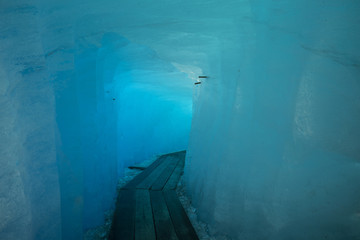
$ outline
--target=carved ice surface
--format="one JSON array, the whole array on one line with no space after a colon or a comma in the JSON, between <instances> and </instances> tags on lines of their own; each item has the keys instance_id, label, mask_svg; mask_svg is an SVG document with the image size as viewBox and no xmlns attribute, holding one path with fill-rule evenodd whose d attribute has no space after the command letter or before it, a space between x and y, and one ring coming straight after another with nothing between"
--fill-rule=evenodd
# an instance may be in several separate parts
<instances>
[{"instance_id":1,"label":"carved ice surface","mask_svg":"<svg viewBox=\"0 0 360 240\"><path fill-rule=\"evenodd\" d=\"M360 71L360 2L352 0L333 1L305 0L281 1L259 0L106 0L102 1L88 0L0 0L0 239L67 239L81 239L84 230L102 223L103 213L113 206L117 180L127 166L166 152L188 149L184 177L187 191L200 219L213 227L212 233L235 239L342 239L360 239ZM206 76L197 86L198 76Z\"/></svg>"}]
</instances>

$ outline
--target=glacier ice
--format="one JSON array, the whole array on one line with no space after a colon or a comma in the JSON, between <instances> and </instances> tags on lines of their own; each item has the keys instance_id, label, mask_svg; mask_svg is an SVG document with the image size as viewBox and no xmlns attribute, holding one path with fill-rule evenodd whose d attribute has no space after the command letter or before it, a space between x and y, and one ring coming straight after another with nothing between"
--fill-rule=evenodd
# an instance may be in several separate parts
<instances>
[{"instance_id":1,"label":"glacier ice","mask_svg":"<svg viewBox=\"0 0 360 240\"><path fill-rule=\"evenodd\" d=\"M359 170L360 148L359 81L360 3L352 0L335 1L201 0L115 1L51 0L0 0L0 239L81 239L83 230L102 223L104 211L111 208L116 189L116 179L123 174L124 168L156 154L188 148L185 172L187 191L202 221L209 223L216 233L235 239L360 239ZM210 76L199 85L192 85L199 75Z\"/></svg>"},{"instance_id":2,"label":"glacier ice","mask_svg":"<svg viewBox=\"0 0 360 240\"><path fill-rule=\"evenodd\" d=\"M244 1L238 13L239 18L232 18L237 24L238 38L226 38L223 45L218 51L221 58L214 59L213 67L205 73L211 77L201 85L194 101L194 112L187 159L186 176L189 192L201 218L214 226L214 232L225 233L232 239L360 239L360 167L359 163L360 157L360 98L359 71L360 49L358 44L360 39L359 16L360 3L352 1L329 2L313 1L248 1Z\"/></svg>"},{"instance_id":3,"label":"glacier ice","mask_svg":"<svg viewBox=\"0 0 360 240\"><path fill-rule=\"evenodd\" d=\"M90 13L99 3L89 2L90 12L82 11L83 2L59 1L0 1L0 26L1 124L0 221L0 239L82 239L83 231L102 223L104 219L104 212L113 207L118 177L122 176L125 168L158 154L186 149L190 128L192 109L192 81L169 62L161 59L156 52L149 47L129 40L111 24L106 27L97 25L101 14L112 9L109 4L98 12L94 19ZM117 19L112 14L108 21Z\"/></svg>"}]
</instances>

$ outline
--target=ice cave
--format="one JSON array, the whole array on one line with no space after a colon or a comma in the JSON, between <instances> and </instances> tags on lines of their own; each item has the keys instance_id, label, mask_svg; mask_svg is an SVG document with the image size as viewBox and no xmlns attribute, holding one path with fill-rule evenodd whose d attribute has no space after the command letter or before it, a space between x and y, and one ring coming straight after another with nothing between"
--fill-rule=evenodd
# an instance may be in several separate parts
<instances>
[{"instance_id":1,"label":"ice cave","mask_svg":"<svg viewBox=\"0 0 360 240\"><path fill-rule=\"evenodd\" d=\"M161 155L186 150L181 184L197 221L206 227L208 237L197 237L209 240L360 240L360 1L354 0L117 0L0 0L0 240L91 240L85 237L87 231L104 225L106 213L116 207L118 180L125 178L128 168ZM109 239L106 234L95 239ZM137 239L150 240L154 238L144 237Z\"/></svg>"}]
</instances>

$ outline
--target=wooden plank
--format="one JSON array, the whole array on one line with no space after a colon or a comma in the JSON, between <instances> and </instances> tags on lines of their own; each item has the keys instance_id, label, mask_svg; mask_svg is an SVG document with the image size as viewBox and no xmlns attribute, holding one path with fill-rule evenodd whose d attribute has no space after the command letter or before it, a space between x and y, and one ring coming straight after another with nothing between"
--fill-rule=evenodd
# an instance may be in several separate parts
<instances>
[{"instance_id":1,"label":"wooden plank","mask_svg":"<svg viewBox=\"0 0 360 240\"><path fill-rule=\"evenodd\" d=\"M179 159L169 156L165 161L169 161L170 162L169 164L163 171L160 175L155 181L152 185L151 189L154 190L162 190L169 178L172 174L179 160Z\"/></svg>"},{"instance_id":2,"label":"wooden plank","mask_svg":"<svg viewBox=\"0 0 360 240\"><path fill-rule=\"evenodd\" d=\"M161 156L147 168L141 173L138 175L132 180L121 189L135 189L138 184L140 183L157 168L165 159L165 157Z\"/></svg>"},{"instance_id":3,"label":"wooden plank","mask_svg":"<svg viewBox=\"0 0 360 240\"><path fill-rule=\"evenodd\" d=\"M151 202L153 211L157 240L178 240L175 230L170 217L166 203L163 197L163 195L161 191L150 191Z\"/></svg>"},{"instance_id":4,"label":"wooden plank","mask_svg":"<svg viewBox=\"0 0 360 240\"><path fill-rule=\"evenodd\" d=\"M175 169L170 177L167 182L163 189L164 190L172 190L176 189L178 183L180 178L183 173L184 165L184 158L183 158L179 160L177 165Z\"/></svg>"},{"instance_id":5,"label":"wooden plank","mask_svg":"<svg viewBox=\"0 0 360 240\"><path fill-rule=\"evenodd\" d=\"M140 183L135 187L138 189L150 189L153 184L161 174L171 162L167 160L170 158L166 157L165 157L163 162L155 169Z\"/></svg>"},{"instance_id":6,"label":"wooden plank","mask_svg":"<svg viewBox=\"0 0 360 240\"><path fill-rule=\"evenodd\" d=\"M142 171L146 169L146 167L136 166L130 166L127 168L131 169L140 170Z\"/></svg>"},{"instance_id":7,"label":"wooden plank","mask_svg":"<svg viewBox=\"0 0 360 240\"><path fill-rule=\"evenodd\" d=\"M135 194L134 190L120 190L116 205L113 222L110 234L110 240L134 240L135 207Z\"/></svg>"},{"instance_id":8,"label":"wooden plank","mask_svg":"<svg viewBox=\"0 0 360 240\"><path fill-rule=\"evenodd\" d=\"M136 206L135 229L135 240L156 240L155 230L154 226L152 210L150 199L150 195L148 190L136 190Z\"/></svg>"},{"instance_id":9,"label":"wooden plank","mask_svg":"<svg viewBox=\"0 0 360 240\"><path fill-rule=\"evenodd\" d=\"M177 235L180 240L197 240L199 239L186 213L181 204L175 191L173 190L169 190L171 191L164 191L163 193L172 221Z\"/></svg>"},{"instance_id":10,"label":"wooden plank","mask_svg":"<svg viewBox=\"0 0 360 240\"><path fill-rule=\"evenodd\" d=\"M168 156L182 155L185 156L186 152L186 150L181 151L175 152L174 152L162 155L163 156L165 157Z\"/></svg>"}]
</instances>

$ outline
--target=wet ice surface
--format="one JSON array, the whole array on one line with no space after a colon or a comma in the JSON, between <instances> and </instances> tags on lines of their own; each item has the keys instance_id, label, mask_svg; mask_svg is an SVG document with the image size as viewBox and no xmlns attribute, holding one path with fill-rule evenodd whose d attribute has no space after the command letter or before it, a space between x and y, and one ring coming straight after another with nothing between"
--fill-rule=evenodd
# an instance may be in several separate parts
<instances>
[{"instance_id":1,"label":"wet ice surface","mask_svg":"<svg viewBox=\"0 0 360 240\"><path fill-rule=\"evenodd\" d=\"M107 240L111 226L114 212L115 208L110 210L104 213L105 220L105 224L87 230L84 234L84 240ZM136 176L144 170L126 168L125 171L124 177L123 177L119 179L117 187L117 191L118 191L129 182ZM157 158L158 157L154 157L150 159L138 164L135 165L138 167L147 167L153 163Z\"/></svg>"}]
</instances>

